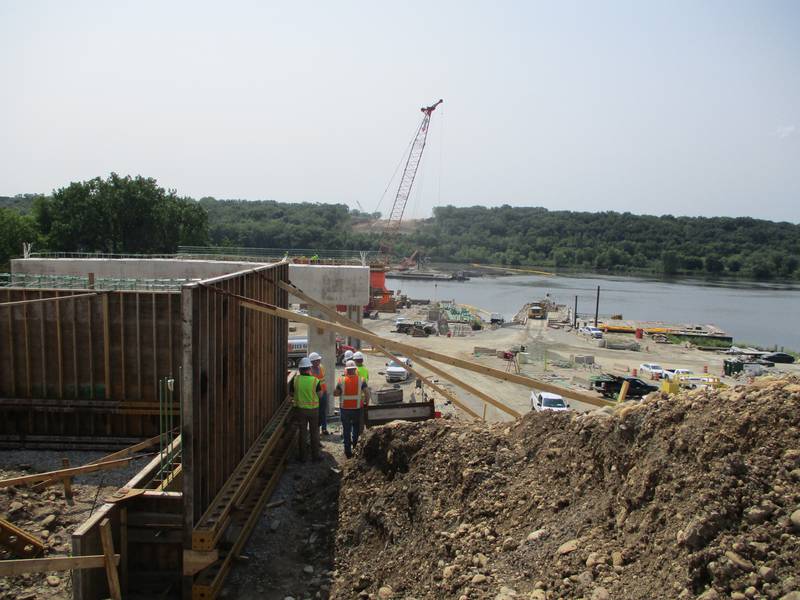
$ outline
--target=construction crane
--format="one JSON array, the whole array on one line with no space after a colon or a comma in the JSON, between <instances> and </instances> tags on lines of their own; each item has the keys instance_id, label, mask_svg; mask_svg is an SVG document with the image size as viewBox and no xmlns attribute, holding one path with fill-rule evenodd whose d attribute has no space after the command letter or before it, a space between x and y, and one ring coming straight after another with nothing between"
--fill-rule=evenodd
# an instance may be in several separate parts
<instances>
[{"instance_id":1,"label":"construction crane","mask_svg":"<svg viewBox=\"0 0 800 600\"><path fill-rule=\"evenodd\" d=\"M415 135L405 166L388 220L382 234L379 246L381 253L387 262L393 250L393 242L399 230L400 225L412 188L425 146L429 128L429 124L432 114L444 100L440 99L432 105L420 109L423 114L423 119Z\"/></svg>"}]
</instances>

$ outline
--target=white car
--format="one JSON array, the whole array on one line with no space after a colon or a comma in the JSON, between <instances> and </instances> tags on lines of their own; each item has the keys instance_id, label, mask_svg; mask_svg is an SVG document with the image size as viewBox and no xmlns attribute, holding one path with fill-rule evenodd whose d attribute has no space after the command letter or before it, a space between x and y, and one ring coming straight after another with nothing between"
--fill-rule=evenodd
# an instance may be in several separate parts
<instances>
[{"instance_id":1,"label":"white car","mask_svg":"<svg viewBox=\"0 0 800 600\"><path fill-rule=\"evenodd\" d=\"M413 366L410 359L406 357L397 357L402 362L391 361L387 362L385 374L386 379L388 383L406 381L410 376L410 372L404 367L409 366Z\"/></svg>"},{"instance_id":2,"label":"white car","mask_svg":"<svg viewBox=\"0 0 800 600\"><path fill-rule=\"evenodd\" d=\"M537 412L548 411L559 412L571 410L569 406L560 395L547 392L541 392L531 391L531 408Z\"/></svg>"},{"instance_id":3,"label":"white car","mask_svg":"<svg viewBox=\"0 0 800 600\"><path fill-rule=\"evenodd\" d=\"M595 327L591 326L586 326L579 329L579 333L586 335L591 338L598 339L603 339L603 332L599 329Z\"/></svg>"},{"instance_id":4,"label":"white car","mask_svg":"<svg viewBox=\"0 0 800 600\"><path fill-rule=\"evenodd\" d=\"M661 378L665 377L667 372L663 367L655 363L642 363L639 367L639 374L643 374L656 375Z\"/></svg>"},{"instance_id":5,"label":"white car","mask_svg":"<svg viewBox=\"0 0 800 600\"><path fill-rule=\"evenodd\" d=\"M688 369L669 369L665 371L664 377L669 380L673 380L677 379L680 375L692 375L692 371Z\"/></svg>"}]
</instances>

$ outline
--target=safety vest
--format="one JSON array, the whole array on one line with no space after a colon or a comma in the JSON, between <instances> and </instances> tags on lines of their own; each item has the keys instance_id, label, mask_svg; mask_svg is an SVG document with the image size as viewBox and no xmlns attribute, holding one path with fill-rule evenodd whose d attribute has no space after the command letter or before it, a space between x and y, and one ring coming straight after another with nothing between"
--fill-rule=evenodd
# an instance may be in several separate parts
<instances>
[{"instance_id":1,"label":"safety vest","mask_svg":"<svg viewBox=\"0 0 800 600\"><path fill-rule=\"evenodd\" d=\"M302 409L314 409L319 407L319 399L316 393L316 389L318 384L318 379L314 376L301 374L294 378L294 392L295 406Z\"/></svg>"},{"instance_id":2,"label":"safety vest","mask_svg":"<svg viewBox=\"0 0 800 600\"><path fill-rule=\"evenodd\" d=\"M357 366L357 371L359 375L363 380L368 382L369 378L369 372L366 366L362 365L361 366Z\"/></svg>"},{"instance_id":3,"label":"safety vest","mask_svg":"<svg viewBox=\"0 0 800 600\"><path fill-rule=\"evenodd\" d=\"M341 398L341 409L358 409L363 406L362 395L362 391L363 379L357 375L346 375L338 379L338 385L341 389L342 393Z\"/></svg>"},{"instance_id":4,"label":"safety vest","mask_svg":"<svg viewBox=\"0 0 800 600\"><path fill-rule=\"evenodd\" d=\"M323 393L327 391L327 386L325 382L325 371L324 367L320 364L318 373L314 372L314 368L312 367L311 374L320 381L321 389Z\"/></svg>"}]
</instances>

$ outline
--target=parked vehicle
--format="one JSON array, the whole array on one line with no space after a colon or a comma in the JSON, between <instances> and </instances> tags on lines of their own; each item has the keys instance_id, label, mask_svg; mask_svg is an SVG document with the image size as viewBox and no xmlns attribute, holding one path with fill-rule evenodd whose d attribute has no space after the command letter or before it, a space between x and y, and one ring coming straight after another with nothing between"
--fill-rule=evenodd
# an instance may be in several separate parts
<instances>
[{"instance_id":1,"label":"parked vehicle","mask_svg":"<svg viewBox=\"0 0 800 600\"><path fill-rule=\"evenodd\" d=\"M612 374L604 374L592 379L592 389L600 393L607 398L614 398L620 393L622 386L625 381L629 381L629 386L626 398L640 398L652 392L658 391L658 387L647 383L638 378L617 376Z\"/></svg>"},{"instance_id":2,"label":"parked vehicle","mask_svg":"<svg viewBox=\"0 0 800 600\"><path fill-rule=\"evenodd\" d=\"M386 369L385 373L386 381L390 383L406 381L410 378L410 372L404 367L413 365L410 359L406 357L402 357L398 356L399 362L393 360L386 363Z\"/></svg>"},{"instance_id":3,"label":"parked vehicle","mask_svg":"<svg viewBox=\"0 0 800 600\"><path fill-rule=\"evenodd\" d=\"M664 369L664 377L669 380L673 380L682 375L692 375L692 371L688 369L682 369Z\"/></svg>"},{"instance_id":4,"label":"parked vehicle","mask_svg":"<svg viewBox=\"0 0 800 600\"><path fill-rule=\"evenodd\" d=\"M762 356L762 360L763 359L770 362L777 363L791 364L795 362L795 357L790 354L782 352L776 352Z\"/></svg>"},{"instance_id":5,"label":"parked vehicle","mask_svg":"<svg viewBox=\"0 0 800 600\"><path fill-rule=\"evenodd\" d=\"M491 313L490 318L490 323L493 324L503 324L504 322L504 317L499 313Z\"/></svg>"},{"instance_id":6,"label":"parked vehicle","mask_svg":"<svg viewBox=\"0 0 800 600\"><path fill-rule=\"evenodd\" d=\"M306 357L308 353L308 337L301 338L288 338L288 368L295 368L301 358ZM337 338L336 343L336 364L341 364L344 353L348 350L354 351L357 349L352 346L345 344L343 338Z\"/></svg>"},{"instance_id":7,"label":"parked vehicle","mask_svg":"<svg viewBox=\"0 0 800 600\"><path fill-rule=\"evenodd\" d=\"M533 390L530 397L532 410L539 412L547 411L560 412L570 410L570 406L564 400L561 395L547 392L537 392Z\"/></svg>"},{"instance_id":8,"label":"parked vehicle","mask_svg":"<svg viewBox=\"0 0 800 600\"><path fill-rule=\"evenodd\" d=\"M583 334L591 338L598 339L603 339L603 332L599 329L595 327L591 326L586 326L579 329L579 333Z\"/></svg>"},{"instance_id":9,"label":"parked vehicle","mask_svg":"<svg viewBox=\"0 0 800 600\"><path fill-rule=\"evenodd\" d=\"M648 374L652 376L657 376L661 378L666 376L666 371L663 367L658 364L654 363L642 363L639 367L639 374Z\"/></svg>"}]
</instances>

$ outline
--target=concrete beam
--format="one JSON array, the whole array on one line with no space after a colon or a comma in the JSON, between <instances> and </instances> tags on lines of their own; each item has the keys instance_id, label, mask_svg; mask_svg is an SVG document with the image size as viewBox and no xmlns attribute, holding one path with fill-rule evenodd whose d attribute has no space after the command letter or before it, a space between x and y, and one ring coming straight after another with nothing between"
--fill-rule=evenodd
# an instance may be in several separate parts
<instances>
[{"instance_id":1,"label":"concrete beam","mask_svg":"<svg viewBox=\"0 0 800 600\"><path fill-rule=\"evenodd\" d=\"M320 302L329 306L338 305L358 305L363 306L369 303L369 267L359 266L289 264L289 278L291 283ZM291 296L290 301L295 302L301 301Z\"/></svg>"},{"instance_id":2,"label":"concrete beam","mask_svg":"<svg viewBox=\"0 0 800 600\"><path fill-rule=\"evenodd\" d=\"M92 258L31 258L11 260L11 273L74 276L87 277L90 272L97 278L176 279L207 279L257 267L265 263L182 259L138 259L132 258L114 259ZM289 264L289 277L293 284L327 305L366 305L369 301L369 267L359 266ZM289 301L297 303L299 299L292 297Z\"/></svg>"}]
</instances>

